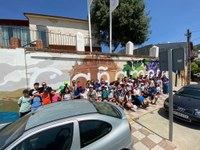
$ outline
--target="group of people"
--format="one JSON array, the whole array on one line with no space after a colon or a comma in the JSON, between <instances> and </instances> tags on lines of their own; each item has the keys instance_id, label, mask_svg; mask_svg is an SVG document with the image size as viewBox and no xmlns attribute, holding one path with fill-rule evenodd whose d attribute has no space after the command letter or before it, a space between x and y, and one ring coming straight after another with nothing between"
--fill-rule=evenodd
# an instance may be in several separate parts
<instances>
[{"instance_id":1,"label":"group of people","mask_svg":"<svg viewBox=\"0 0 200 150\"><path fill-rule=\"evenodd\" d=\"M35 111L38 107L52 103L60 101L66 101L78 99L87 99L93 101L102 102L106 101L114 103L119 106L123 108L128 109L135 111L140 107L144 108L148 107L150 103L154 105L157 103L159 96L162 92L166 94L168 91L167 87L168 85L168 79L164 74L162 78L153 76L150 78L146 75L144 76L142 75L136 78L129 77L119 78L117 80L110 83L102 78L101 80L88 80L85 86L79 81L73 80L71 85L69 85L68 81L64 81L64 84L59 87L58 90L55 90L50 87L43 81L41 88L39 83L35 83L33 89L29 90L25 89L23 92L23 96L19 98L18 103L19 106L20 118L31 111Z\"/></svg>"}]
</instances>

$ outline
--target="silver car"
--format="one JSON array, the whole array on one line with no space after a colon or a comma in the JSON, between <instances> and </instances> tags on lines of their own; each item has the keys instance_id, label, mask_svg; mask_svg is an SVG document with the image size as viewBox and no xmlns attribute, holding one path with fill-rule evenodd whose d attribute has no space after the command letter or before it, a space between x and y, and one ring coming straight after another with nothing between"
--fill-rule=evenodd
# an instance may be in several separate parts
<instances>
[{"instance_id":1,"label":"silver car","mask_svg":"<svg viewBox=\"0 0 200 150\"><path fill-rule=\"evenodd\" d=\"M131 150L133 147L133 140L131 132L131 128L129 123L123 110L119 107L114 104L104 102L104 103L95 102L86 100L75 100L71 101L66 101L54 103L38 108L35 112L30 113L18 120L11 124L6 126L0 130L0 149L5 150L81 150L123 150L121 149Z\"/></svg>"}]
</instances>

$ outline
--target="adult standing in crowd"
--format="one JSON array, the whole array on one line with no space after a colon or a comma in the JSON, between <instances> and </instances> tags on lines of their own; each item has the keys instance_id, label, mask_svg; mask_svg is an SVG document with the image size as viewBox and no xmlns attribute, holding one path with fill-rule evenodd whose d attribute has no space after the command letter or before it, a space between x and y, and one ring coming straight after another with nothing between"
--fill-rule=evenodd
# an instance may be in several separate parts
<instances>
[{"instance_id":1,"label":"adult standing in crowd","mask_svg":"<svg viewBox=\"0 0 200 150\"><path fill-rule=\"evenodd\" d=\"M163 75L162 79L161 77L163 85L162 88L163 86L163 94L168 94L169 88L168 90L169 86L169 79L165 76L167 75Z\"/></svg>"},{"instance_id":2,"label":"adult standing in crowd","mask_svg":"<svg viewBox=\"0 0 200 150\"><path fill-rule=\"evenodd\" d=\"M42 93L40 91L39 84L40 83L36 82L35 81L33 89L30 90L29 93L30 96L34 96L32 95L33 91L39 91L37 92Z\"/></svg>"}]
</instances>

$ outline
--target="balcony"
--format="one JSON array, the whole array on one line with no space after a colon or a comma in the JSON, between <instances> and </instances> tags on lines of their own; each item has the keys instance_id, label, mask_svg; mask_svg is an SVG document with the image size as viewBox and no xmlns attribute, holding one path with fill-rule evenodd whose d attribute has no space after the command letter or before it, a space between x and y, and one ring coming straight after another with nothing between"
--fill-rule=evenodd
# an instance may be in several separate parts
<instances>
[{"instance_id":1,"label":"balcony","mask_svg":"<svg viewBox=\"0 0 200 150\"><path fill-rule=\"evenodd\" d=\"M45 32L47 31L37 30L30 30L29 27L25 27L7 26L0 26L0 47L5 48L21 48L19 47L33 48L37 50L43 49L44 50L46 49L54 51L59 50L65 52L74 52L76 51L77 41L77 37L72 35L68 35L60 33L56 33L51 31ZM90 48L89 47L89 37L83 37L84 44L85 48L85 52L89 52ZM101 52L101 49L97 41L98 40L93 39L93 51Z\"/></svg>"}]
</instances>

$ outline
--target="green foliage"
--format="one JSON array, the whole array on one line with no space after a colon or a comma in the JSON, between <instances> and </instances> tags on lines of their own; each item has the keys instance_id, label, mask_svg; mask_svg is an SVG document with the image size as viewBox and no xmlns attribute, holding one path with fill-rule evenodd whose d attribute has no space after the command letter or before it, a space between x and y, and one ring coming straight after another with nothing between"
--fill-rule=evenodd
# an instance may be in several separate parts
<instances>
[{"instance_id":1,"label":"green foliage","mask_svg":"<svg viewBox=\"0 0 200 150\"><path fill-rule=\"evenodd\" d=\"M130 71L128 72L133 71L132 67L131 67L127 64L125 64L123 70L123 72Z\"/></svg>"},{"instance_id":2,"label":"green foliage","mask_svg":"<svg viewBox=\"0 0 200 150\"><path fill-rule=\"evenodd\" d=\"M133 67L134 65L135 69L139 68L142 64L141 62L134 62Z\"/></svg>"},{"instance_id":3,"label":"green foliage","mask_svg":"<svg viewBox=\"0 0 200 150\"><path fill-rule=\"evenodd\" d=\"M200 71L200 63L199 65L194 62L192 62L191 65L191 70L192 74L199 73Z\"/></svg>"},{"instance_id":4,"label":"green foliage","mask_svg":"<svg viewBox=\"0 0 200 150\"><path fill-rule=\"evenodd\" d=\"M148 36L150 33L149 29L149 25L150 19L145 11L145 5L144 0L119 0L119 6L113 11L112 16L112 27L113 32L112 36L114 49L115 50L118 46L120 43L123 47L129 41L130 41L137 45L141 44L148 40ZM106 45L109 45L109 0L95 0L93 3L91 14L91 18L92 24L94 28L94 32L93 33L96 38L99 39L99 42Z\"/></svg>"}]
</instances>

